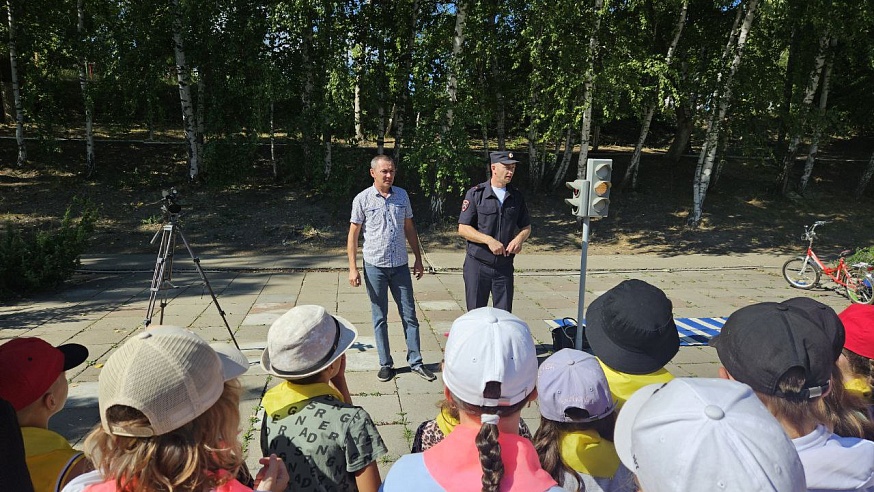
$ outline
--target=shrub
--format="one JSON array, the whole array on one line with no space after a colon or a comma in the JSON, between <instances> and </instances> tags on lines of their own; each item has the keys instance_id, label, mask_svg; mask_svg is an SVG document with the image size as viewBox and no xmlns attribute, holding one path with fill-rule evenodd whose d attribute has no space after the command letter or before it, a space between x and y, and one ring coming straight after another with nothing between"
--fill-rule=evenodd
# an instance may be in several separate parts
<instances>
[{"instance_id":1,"label":"shrub","mask_svg":"<svg viewBox=\"0 0 874 492\"><path fill-rule=\"evenodd\" d=\"M874 266L874 246L869 246L871 247L857 249L855 253L846 260L848 264L852 264L860 262L864 262Z\"/></svg>"},{"instance_id":2,"label":"shrub","mask_svg":"<svg viewBox=\"0 0 874 492\"><path fill-rule=\"evenodd\" d=\"M74 218L73 204L67 208L59 227L52 229L33 232L25 231L11 222L7 222L5 234L0 239L0 298L7 299L17 295L36 292L57 287L72 276L75 270L80 264L80 256L87 246L89 238L93 231L97 216L96 210L86 203L82 205L79 219Z\"/></svg>"}]
</instances>

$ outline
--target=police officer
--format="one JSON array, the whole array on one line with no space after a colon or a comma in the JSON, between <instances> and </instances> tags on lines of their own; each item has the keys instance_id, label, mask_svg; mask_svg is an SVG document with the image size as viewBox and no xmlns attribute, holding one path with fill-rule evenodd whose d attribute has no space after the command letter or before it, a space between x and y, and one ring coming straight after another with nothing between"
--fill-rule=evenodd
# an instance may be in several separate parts
<instances>
[{"instance_id":1,"label":"police officer","mask_svg":"<svg viewBox=\"0 0 874 492\"><path fill-rule=\"evenodd\" d=\"M531 230L529 211L521 192L510 184L518 162L511 151L490 152L491 179L468 190L463 201L459 218L459 235L468 241L463 271L467 309L471 310L487 305L490 292L494 307L511 311L513 295L513 258L521 250L523 242L530 236Z\"/></svg>"}]
</instances>

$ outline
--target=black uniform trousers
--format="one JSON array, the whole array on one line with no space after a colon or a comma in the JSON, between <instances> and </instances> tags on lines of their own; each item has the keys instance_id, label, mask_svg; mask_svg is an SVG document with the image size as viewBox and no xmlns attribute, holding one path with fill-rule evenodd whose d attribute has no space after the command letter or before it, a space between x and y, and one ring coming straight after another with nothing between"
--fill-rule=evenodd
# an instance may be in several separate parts
<instances>
[{"instance_id":1,"label":"black uniform trousers","mask_svg":"<svg viewBox=\"0 0 874 492\"><path fill-rule=\"evenodd\" d=\"M511 312L513 299L513 275L514 269L512 261L500 261L494 265L490 265L466 254L463 269L466 302L468 311L481 307L487 306L490 293L491 294L494 307Z\"/></svg>"}]
</instances>

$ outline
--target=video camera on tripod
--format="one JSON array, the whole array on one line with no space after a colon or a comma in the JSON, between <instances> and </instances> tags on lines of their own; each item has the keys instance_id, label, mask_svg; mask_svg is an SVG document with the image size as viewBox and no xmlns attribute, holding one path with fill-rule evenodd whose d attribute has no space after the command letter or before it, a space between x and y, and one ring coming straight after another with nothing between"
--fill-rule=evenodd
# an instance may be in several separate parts
<instances>
[{"instance_id":1,"label":"video camera on tripod","mask_svg":"<svg viewBox=\"0 0 874 492\"><path fill-rule=\"evenodd\" d=\"M178 214L180 213L182 208L178 201L178 193L174 186L168 190L162 190L161 208L165 215Z\"/></svg>"},{"instance_id":2,"label":"video camera on tripod","mask_svg":"<svg viewBox=\"0 0 874 492\"><path fill-rule=\"evenodd\" d=\"M150 325L156 306L160 309L159 325L164 323L164 312L168 302L167 290L178 288L172 283L173 265L177 237L182 241L204 286L208 291L215 306L235 346L240 349L233 332L227 320L225 312L221 307L200 263L200 258L194 254L187 240L183 234L178 218L182 208L178 201L178 191L173 187L168 190L162 190L161 208L164 214L164 222L149 243L154 244L160 235L160 246L150 287L150 295L144 325L147 329ZM157 300L160 295L162 300Z\"/></svg>"}]
</instances>

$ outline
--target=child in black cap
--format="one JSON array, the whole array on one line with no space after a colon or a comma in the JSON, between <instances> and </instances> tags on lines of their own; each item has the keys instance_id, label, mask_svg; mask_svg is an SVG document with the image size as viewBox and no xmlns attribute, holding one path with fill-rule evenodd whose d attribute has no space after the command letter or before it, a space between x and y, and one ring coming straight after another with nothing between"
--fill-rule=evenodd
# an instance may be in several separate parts
<instances>
[{"instance_id":1,"label":"child in black cap","mask_svg":"<svg viewBox=\"0 0 874 492\"><path fill-rule=\"evenodd\" d=\"M874 490L874 442L857 438L839 437L827 429L823 396L829 392L834 359L833 340L802 309L781 303L761 303L741 308L729 317L719 336L710 341L715 346L722 366L719 371L721 377L736 380L749 385L781 425L794 444L804 467L808 490L826 491L849 490Z\"/></svg>"},{"instance_id":2,"label":"child in black cap","mask_svg":"<svg viewBox=\"0 0 874 492\"><path fill-rule=\"evenodd\" d=\"M586 312L586 332L593 354L599 359L618 409L637 390L649 384L666 383L675 378L664 367L679 351L679 337L672 313L672 303L660 289L644 281L632 279L622 282L593 301Z\"/></svg>"}]
</instances>

